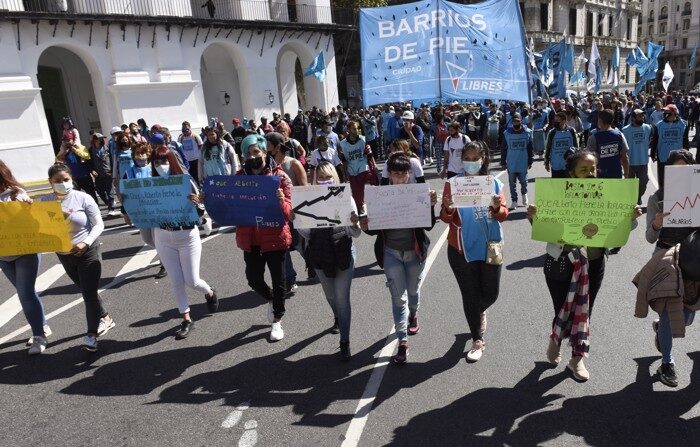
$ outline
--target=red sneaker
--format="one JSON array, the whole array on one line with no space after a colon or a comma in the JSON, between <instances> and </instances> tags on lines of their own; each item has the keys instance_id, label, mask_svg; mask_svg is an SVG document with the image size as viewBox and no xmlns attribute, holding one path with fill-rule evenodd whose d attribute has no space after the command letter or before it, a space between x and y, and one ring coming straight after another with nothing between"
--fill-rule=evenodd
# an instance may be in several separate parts
<instances>
[{"instance_id":1,"label":"red sneaker","mask_svg":"<svg viewBox=\"0 0 700 447\"><path fill-rule=\"evenodd\" d=\"M420 330L420 326L418 322L416 314L411 316L409 316L408 325L407 331L408 335L416 335Z\"/></svg>"},{"instance_id":2,"label":"red sneaker","mask_svg":"<svg viewBox=\"0 0 700 447\"><path fill-rule=\"evenodd\" d=\"M400 341L398 347L397 354L392 357L393 362L397 364L405 364L407 360L408 352L408 346L406 341Z\"/></svg>"}]
</instances>

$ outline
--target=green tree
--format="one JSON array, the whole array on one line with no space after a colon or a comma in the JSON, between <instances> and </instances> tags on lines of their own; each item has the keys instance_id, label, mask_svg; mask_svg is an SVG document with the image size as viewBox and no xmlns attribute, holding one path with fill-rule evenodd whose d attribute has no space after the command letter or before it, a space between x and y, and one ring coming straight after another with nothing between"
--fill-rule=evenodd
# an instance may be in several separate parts
<instances>
[{"instance_id":1,"label":"green tree","mask_svg":"<svg viewBox=\"0 0 700 447\"><path fill-rule=\"evenodd\" d=\"M362 8L386 6L388 2L385 0L331 0L333 6L340 7L356 9Z\"/></svg>"}]
</instances>

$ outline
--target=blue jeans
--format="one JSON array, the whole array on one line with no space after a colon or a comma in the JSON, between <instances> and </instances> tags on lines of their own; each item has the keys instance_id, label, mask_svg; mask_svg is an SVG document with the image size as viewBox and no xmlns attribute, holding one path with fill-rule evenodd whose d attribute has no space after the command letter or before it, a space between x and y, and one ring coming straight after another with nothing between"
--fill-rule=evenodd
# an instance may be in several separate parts
<instances>
[{"instance_id":1,"label":"blue jeans","mask_svg":"<svg viewBox=\"0 0 700 447\"><path fill-rule=\"evenodd\" d=\"M665 309L660 316L658 331L658 339L662 354L662 363L674 363L672 352L673 341L668 311ZM695 315L694 311L684 308L684 313L685 325L688 326L692 323Z\"/></svg>"},{"instance_id":2,"label":"blue jeans","mask_svg":"<svg viewBox=\"0 0 700 447\"><path fill-rule=\"evenodd\" d=\"M353 244L352 253L353 262L350 267L344 270L336 270L336 274L335 278L328 278L321 269L315 269L317 275L321 283L326 298L333 312L335 318L337 318L340 332L340 342L348 342L350 329L351 317L350 288L354 273L356 255L354 246Z\"/></svg>"},{"instance_id":3,"label":"blue jeans","mask_svg":"<svg viewBox=\"0 0 700 447\"><path fill-rule=\"evenodd\" d=\"M417 255L413 250L407 251L400 251L386 247L384 254L384 269L387 280L386 284L390 291L392 300L392 309L396 333L399 341L407 340L407 329L409 313L415 313L419 310L420 298L419 286L423 275L424 263L420 261Z\"/></svg>"},{"instance_id":4,"label":"blue jeans","mask_svg":"<svg viewBox=\"0 0 700 447\"><path fill-rule=\"evenodd\" d=\"M436 169L439 174L442 169L443 157L443 144L438 141L436 137L433 140L433 149L435 157L435 161Z\"/></svg>"},{"instance_id":5,"label":"blue jeans","mask_svg":"<svg viewBox=\"0 0 700 447\"><path fill-rule=\"evenodd\" d=\"M36 254L30 254L22 256L11 262L0 260L0 268L16 289L21 306L25 316L32 330L33 336L44 336L44 331L43 327L46 323L43 304L36 291L35 286L40 260L40 256Z\"/></svg>"},{"instance_id":6,"label":"blue jeans","mask_svg":"<svg viewBox=\"0 0 700 447\"><path fill-rule=\"evenodd\" d=\"M516 180L520 182L522 195L525 196L527 193L528 180L527 177L527 172L514 172L508 171L510 191L512 200L517 202L518 198L516 183Z\"/></svg>"}]
</instances>

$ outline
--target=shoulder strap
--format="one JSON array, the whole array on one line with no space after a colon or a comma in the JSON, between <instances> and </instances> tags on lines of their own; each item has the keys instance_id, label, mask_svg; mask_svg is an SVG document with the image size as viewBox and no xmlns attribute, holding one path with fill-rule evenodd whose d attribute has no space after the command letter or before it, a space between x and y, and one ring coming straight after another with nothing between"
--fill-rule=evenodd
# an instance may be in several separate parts
<instances>
[{"instance_id":1,"label":"shoulder strap","mask_svg":"<svg viewBox=\"0 0 700 447\"><path fill-rule=\"evenodd\" d=\"M462 140L463 146L466 145L466 139L467 139L466 135L462 135Z\"/></svg>"}]
</instances>

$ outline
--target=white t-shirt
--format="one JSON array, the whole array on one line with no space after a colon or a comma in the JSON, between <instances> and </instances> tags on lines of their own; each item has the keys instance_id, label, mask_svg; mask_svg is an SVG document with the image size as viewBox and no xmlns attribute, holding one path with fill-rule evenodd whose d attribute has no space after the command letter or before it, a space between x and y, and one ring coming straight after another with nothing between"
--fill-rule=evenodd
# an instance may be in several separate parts
<instances>
[{"instance_id":1,"label":"white t-shirt","mask_svg":"<svg viewBox=\"0 0 700 447\"><path fill-rule=\"evenodd\" d=\"M416 183L416 178L424 177L424 172L419 159L410 156L411 168L410 175L408 183L411 184ZM389 178L388 173L387 163L383 165L382 178Z\"/></svg>"},{"instance_id":2,"label":"white t-shirt","mask_svg":"<svg viewBox=\"0 0 700 447\"><path fill-rule=\"evenodd\" d=\"M462 150L465 145L471 141L468 136L460 133L455 137L449 136L445 141L443 148L443 152L449 152L449 162L447 167L447 171L455 173L459 173L462 172L463 168L461 157L462 157Z\"/></svg>"},{"instance_id":3,"label":"white t-shirt","mask_svg":"<svg viewBox=\"0 0 700 447\"><path fill-rule=\"evenodd\" d=\"M200 156L200 149L203 143L200 137L194 133L189 136L180 135L179 141L182 145L182 149L188 161L199 160Z\"/></svg>"},{"instance_id":4,"label":"white t-shirt","mask_svg":"<svg viewBox=\"0 0 700 447\"><path fill-rule=\"evenodd\" d=\"M328 149L322 153L317 149L312 152L309 163L312 166L317 166L323 161L330 161L334 166L338 166L342 163L338 155L337 151L329 146Z\"/></svg>"}]
</instances>

